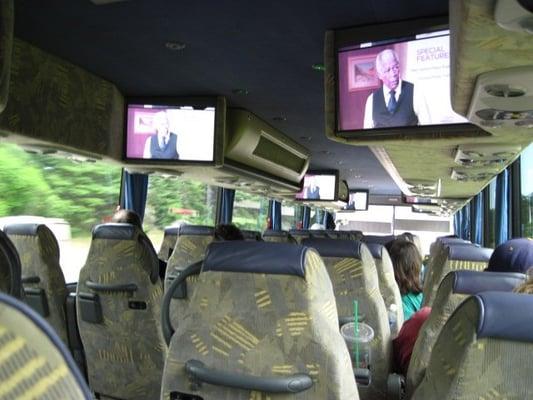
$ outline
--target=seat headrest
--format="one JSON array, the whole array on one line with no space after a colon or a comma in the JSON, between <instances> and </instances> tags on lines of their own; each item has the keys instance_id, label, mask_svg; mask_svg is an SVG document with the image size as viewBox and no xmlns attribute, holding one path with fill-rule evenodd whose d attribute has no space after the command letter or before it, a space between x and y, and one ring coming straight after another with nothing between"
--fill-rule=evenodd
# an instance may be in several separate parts
<instances>
[{"instance_id":1,"label":"seat headrest","mask_svg":"<svg viewBox=\"0 0 533 400\"><path fill-rule=\"evenodd\" d=\"M288 231L284 231L272 230L268 229L270 230L265 230L263 233L263 237L281 237L285 238L289 237L289 233Z\"/></svg>"},{"instance_id":2,"label":"seat headrest","mask_svg":"<svg viewBox=\"0 0 533 400\"><path fill-rule=\"evenodd\" d=\"M18 253L14 245L5 233L0 230L0 269L6 268L7 282L2 282L0 286L8 285L6 289L7 294L21 299L22 292L21 279L21 265ZM1 271L0 270L0 275L3 275Z\"/></svg>"},{"instance_id":3,"label":"seat headrest","mask_svg":"<svg viewBox=\"0 0 533 400\"><path fill-rule=\"evenodd\" d=\"M451 244L462 243L471 244L471 242L467 240L460 238L456 238L444 237L442 238L437 238L436 242L441 244L443 245L447 244Z\"/></svg>"},{"instance_id":4,"label":"seat headrest","mask_svg":"<svg viewBox=\"0 0 533 400\"><path fill-rule=\"evenodd\" d=\"M475 295L480 310L477 328L477 338L494 338L513 341L529 342L533 342L533 329L531 329L533 322L533 296L528 294L523 294L508 292L485 292Z\"/></svg>"},{"instance_id":5,"label":"seat headrest","mask_svg":"<svg viewBox=\"0 0 533 400\"><path fill-rule=\"evenodd\" d=\"M176 226L172 227L166 227L164 230L164 234L167 235L175 236L178 235L180 231L180 227L179 226Z\"/></svg>"},{"instance_id":6,"label":"seat headrest","mask_svg":"<svg viewBox=\"0 0 533 400\"><path fill-rule=\"evenodd\" d=\"M365 244L371 252L373 258L378 259L382 259L383 253L384 245L377 243L373 243L369 242Z\"/></svg>"},{"instance_id":7,"label":"seat headrest","mask_svg":"<svg viewBox=\"0 0 533 400\"><path fill-rule=\"evenodd\" d=\"M50 229L46 225L37 223L19 223L17 224L9 224L4 227L4 232L9 235L37 236L38 230L41 229Z\"/></svg>"},{"instance_id":8,"label":"seat headrest","mask_svg":"<svg viewBox=\"0 0 533 400\"><path fill-rule=\"evenodd\" d=\"M303 246L285 243L259 242L248 241L223 241L221 242L213 242L208 246L202 270L203 272L212 271L257 273L291 275L305 277L305 256L307 248Z\"/></svg>"},{"instance_id":9,"label":"seat headrest","mask_svg":"<svg viewBox=\"0 0 533 400\"><path fill-rule=\"evenodd\" d=\"M361 249L362 243L359 241L337 239L321 238L310 238L302 241L302 245L315 248L322 257L356 258L361 258Z\"/></svg>"},{"instance_id":10,"label":"seat headrest","mask_svg":"<svg viewBox=\"0 0 533 400\"><path fill-rule=\"evenodd\" d=\"M207 236L214 236L215 232L215 231L214 227L201 225L182 225L179 229L179 234L180 236L184 235Z\"/></svg>"},{"instance_id":11,"label":"seat headrest","mask_svg":"<svg viewBox=\"0 0 533 400\"><path fill-rule=\"evenodd\" d=\"M479 247L473 244L469 245L463 245L460 244L456 245L448 245L448 258L451 260L474 261L479 262L484 262L488 263L493 250L492 249Z\"/></svg>"},{"instance_id":12,"label":"seat headrest","mask_svg":"<svg viewBox=\"0 0 533 400\"><path fill-rule=\"evenodd\" d=\"M241 232L245 240L255 240L259 241L262 240L261 234L259 231L249 230L245 230L241 229Z\"/></svg>"},{"instance_id":13,"label":"seat headrest","mask_svg":"<svg viewBox=\"0 0 533 400\"><path fill-rule=\"evenodd\" d=\"M366 243L378 243L384 245L389 242L396 239L396 236L392 235L383 236L373 235L369 235L367 236L363 236L361 240Z\"/></svg>"},{"instance_id":14,"label":"seat headrest","mask_svg":"<svg viewBox=\"0 0 533 400\"><path fill-rule=\"evenodd\" d=\"M519 285L525 282L526 278L526 275L519 273L509 273L485 272L466 270L452 271L448 274L453 275L453 292L459 294L476 294L485 291L500 291L509 292Z\"/></svg>"},{"instance_id":15,"label":"seat headrest","mask_svg":"<svg viewBox=\"0 0 533 400\"><path fill-rule=\"evenodd\" d=\"M136 226L131 224L125 223L107 223L95 226L92 233L93 239L102 239L125 240L134 240L136 236L141 230Z\"/></svg>"}]
</instances>

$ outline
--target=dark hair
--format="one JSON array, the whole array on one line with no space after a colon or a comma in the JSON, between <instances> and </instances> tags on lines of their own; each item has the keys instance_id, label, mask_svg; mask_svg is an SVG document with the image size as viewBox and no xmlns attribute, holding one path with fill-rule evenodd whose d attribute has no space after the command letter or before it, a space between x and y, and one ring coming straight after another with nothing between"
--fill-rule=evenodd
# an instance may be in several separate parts
<instances>
[{"instance_id":1,"label":"dark hair","mask_svg":"<svg viewBox=\"0 0 533 400\"><path fill-rule=\"evenodd\" d=\"M215 238L218 240L244 240L244 236L240 229L233 224L218 224L215 229Z\"/></svg>"},{"instance_id":2,"label":"dark hair","mask_svg":"<svg viewBox=\"0 0 533 400\"><path fill-rule=\"evenodd\" d=\"M136 226L142 230L142 224L139 215L132 210L126 209L121 209L116 211L112 217L110 222L121 223L128 223Z\"/></svg>"},{"instance_id":3,"label":"dark hair","mask_svg":"<svg viewBox=\"0 0 533 400\"><path fill-rule=\"evenodd\" d=\"M419 278L422 263L422 259L417 247L414 243L401 239L399 240L395 240L390 246L390 250L389 251L394 268L395 279L398 284L401 294L404 295L411 292L415 294L421 293L422 289Z\"/></svg>"},{"instance_id":4,"label":"dark hair","mask_svg":"<svg viewBox=\"0 0 533 400\"><path fill-rule=\"evenodd\" d=\"M533 267L533 240L526 238L515 238L497 246L491 256L486 270L493 272L513 272L526 273L529 268Z\"/></svg>"}]
</instances>

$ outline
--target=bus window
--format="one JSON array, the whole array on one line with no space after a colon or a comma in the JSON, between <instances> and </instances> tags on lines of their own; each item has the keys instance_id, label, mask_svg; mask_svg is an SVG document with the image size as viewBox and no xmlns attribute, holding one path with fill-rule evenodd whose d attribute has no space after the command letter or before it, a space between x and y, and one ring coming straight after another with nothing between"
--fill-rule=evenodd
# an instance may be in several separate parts
<instances>
[{"instance_id":1,"label":"bus window","mask_svg":"<svg viewBox=\"0 0 533 400\"><path fill-rule=\"evenodd\" d=\"M488 219L487 223L488 233L487 237L485 240L485 246L487 247L494 248L496 245L496 178L488 185Z\"/></svg>"},{"instance_id":2,"label":"bus window","mask_svg":"<svg viewBox=\"0 0 533 400\"><path fill-rule=\"evenodd\" d=\"M287 203L283 202L282 205L281 225L281 229L287 231L293 229L302 229L303 217L303 206L292 203Z\"/></svg>"},{"instance_id":3,"label":"bus window","mask_svg":"<svg viewBox=\"0 0 533 400\"><path fill-rule=\"evenodd\" d=\"M149 178L147 198L143 227L145 231L150 238L156 250L160 248L163 237L165 227L178 225L182 223L213 226L215 222L217 192L217 188L200 182L185 180L175 175L166 175L150 174Z\"/></svg>"},{"instance_id":4,"label":"bus window","mask_svg":"<svg viewBox=\"0 0 533 400\"><path fill-rule=\"evenodd\" d=\"M113 213L118 203L121 175L121 168L107 163L81 161L74 156L71 159L27 152L15 144L0 143L0 194L0 228L10 223L44 223L54 232L60 247L60 263L67 283L77 281L80 269L84 265L91 241L91 231L93 226L106 221Z\"/></svg>"},{"instance_id":5,"label":"bus window","mask_svg":"<svg viewBox=\"0 0 533 400\"><path fill-rule=\"evenodd\" d=\"M533 237L533 144L530 144L524 151L521 156L520 161L521 189L521 236L526 237Z\"/></svg>"},{"instance_id":6,"label":"bus window","mask_svg":"<svg viewBox=\"0 0 533 400\"><path fill-rule=\"evenodd\" d=\"M242 229L258 231L262 232L266 229L267 225L268 210L269 200L264 196L250 194L240 191L236 191L234 201L232 222L240 228Z\"/></svg>"}]
</instances>

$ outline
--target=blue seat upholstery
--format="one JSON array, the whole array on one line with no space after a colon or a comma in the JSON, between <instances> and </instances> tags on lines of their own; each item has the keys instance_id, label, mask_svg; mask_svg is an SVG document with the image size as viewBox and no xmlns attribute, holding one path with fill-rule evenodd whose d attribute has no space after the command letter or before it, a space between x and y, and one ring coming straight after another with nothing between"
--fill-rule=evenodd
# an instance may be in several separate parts
<instances>
[{"instance_id":1,"label":"blue seat upholstery","mask_svg":"<svg viewBox=\"0 0 533 400\"><path fill-rule=\"evenodd\" d=\"M20 299L23 295L21 280L21 265L18 253L15 247L7 235L2 231L0 231L0 292L3 292Z\"/></svg>"}]
</instances>

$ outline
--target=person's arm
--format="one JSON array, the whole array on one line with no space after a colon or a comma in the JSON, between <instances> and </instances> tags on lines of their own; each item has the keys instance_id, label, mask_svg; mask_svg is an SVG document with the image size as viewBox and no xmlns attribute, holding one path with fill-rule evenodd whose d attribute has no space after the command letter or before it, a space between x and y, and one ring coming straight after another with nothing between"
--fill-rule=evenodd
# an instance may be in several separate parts
<instances>
[{"instance_id":1,"label":"person's arm","mask_svg":"<svg viewBox=\"0 0 533 400\"><path fill-rule=\"evenodd\" d=\"M151 158L151 152L150 148L151 146L151 142L152 136L151 136L146 139L143 154L143 158Z\"/></svg>"},{"instance_id":2,"label":"person's arm","mask_svg":"<svg viewBox=\"0 0 533 400\"><path fill-rule=\"evenodd\" d=\"M414 111L418 118L418 125L428 125L433 123L430 112L426 97L423 89L420 89L420 85L418 85L414 88L413 101L413 107Z\"/></svg>"},{"instance_id":3,"label":"person's arm","mask_svg":"<svg viewBox=\"0 0 533 400\"><path fill-rule=\"evenodd\" d=\"M374 127L373 114L373 94L370 94L367 98L365 106L364 119L364 123L363 128L365 129L369 129Z\"/></svg>"}]
</instances>

